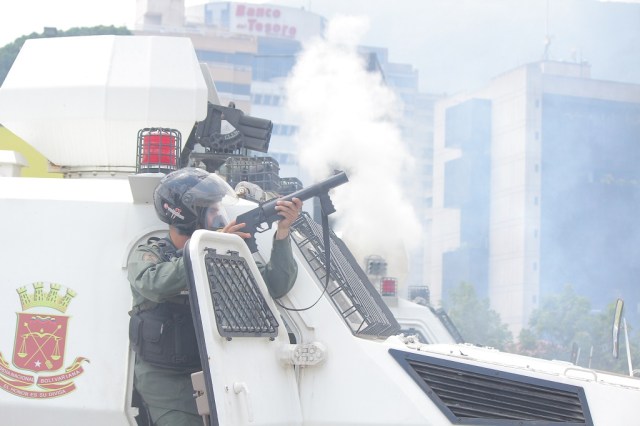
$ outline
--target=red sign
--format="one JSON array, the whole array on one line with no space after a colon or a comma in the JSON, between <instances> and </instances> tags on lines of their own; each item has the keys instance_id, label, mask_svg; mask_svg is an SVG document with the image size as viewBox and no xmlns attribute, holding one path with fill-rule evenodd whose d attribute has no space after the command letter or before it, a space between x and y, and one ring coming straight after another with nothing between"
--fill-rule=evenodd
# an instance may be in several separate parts
<instances>
[{"instance_id":1,"label":"red sign","mask_svg":"<svg viewBox=\"0 0 640 426\"><path fill-rule=\"evenodd\" d=\"M297 26L282 21L282 10L273 7L243 4L237 4L235 8L235 14L234 18L235 24L232 29L236 31L252 34L260 36L289 38L294 39L297 33Z\"/></svg>"},{"instance_id":2,"label":"red sign","mask_svg":"<svg viewBox=\"0 0 640 426\"><path fill-rule=\"evenodd\" d=\"M255 17L260 18L264 17L271 18L279 18L281 15L281 10L269 7L258 6L254 6L239 4L236 9L236 16L241 17L247 16L248 17Z\"/></svg>"}]
</instances>

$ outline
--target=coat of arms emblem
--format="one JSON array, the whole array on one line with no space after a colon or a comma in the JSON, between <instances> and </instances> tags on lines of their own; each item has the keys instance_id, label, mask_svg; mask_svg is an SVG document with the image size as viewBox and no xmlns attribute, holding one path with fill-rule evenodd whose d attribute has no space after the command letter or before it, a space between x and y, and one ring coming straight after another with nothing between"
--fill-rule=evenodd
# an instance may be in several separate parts
<instances>
[{"instance_id":1,"label":"coat of arms emblem","mask_svg":"<svg viewBox=\"0 0 640 426\"><path fill-rule=\"evenodd\" d=\"M70 303L76 293L68 287L63 295L60 284L51 283L46 292L44 282L33 283L34 292L29 294L25 286L17 289L23 312L17 312L16 333L12 361L13 365L9 364L0 351L0 388L15 395L28 398L47 398L64 395L74 390L75 386L73 379L83 373L82 362L88 360L82 357L77 357L64 369L67 333L69 324L69 316L60 314L65 314Z\"/></svg>"}]
</instances>

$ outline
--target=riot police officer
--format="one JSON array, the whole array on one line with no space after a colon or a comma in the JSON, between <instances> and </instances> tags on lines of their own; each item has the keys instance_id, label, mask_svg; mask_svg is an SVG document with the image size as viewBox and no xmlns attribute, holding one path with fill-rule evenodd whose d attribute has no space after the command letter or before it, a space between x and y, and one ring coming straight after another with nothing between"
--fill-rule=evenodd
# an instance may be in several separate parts
<instances>
[{"instance_id":1,"label":"riot police officer","mask_svg":"<svg viewBox=\"0 0 640 426\"><path fill-rule=\"evenodd\" d=\"M151 239L133 252L128 263L128 276L133 297L133 308L130 314L130 338L132 347L136 352L134 385L149 411L151 419L156 426L202 425L202 418L197 414L190 374L200 371L201 367L194 326L186 293L187 279L181 250L196 229L207 229L236 234L244 238L251 236L241 230L244 224L236 224L234 220L227 223L222 213L223 205L238 199L231 188L221 177L197 168L184 168L170 173L163 178L154 192L154 206L159 218L170 226L168 235L161 239ZM269 264L258 266L273 298L280 298L291 289L297 275L297 266L292 256L289 229L301 211L302 203L298 198L291 201L280 200L276 208L283 219L278 222ZM177 349L173 341L178 341L182 344Z\"/></svg>"}]
</instances>

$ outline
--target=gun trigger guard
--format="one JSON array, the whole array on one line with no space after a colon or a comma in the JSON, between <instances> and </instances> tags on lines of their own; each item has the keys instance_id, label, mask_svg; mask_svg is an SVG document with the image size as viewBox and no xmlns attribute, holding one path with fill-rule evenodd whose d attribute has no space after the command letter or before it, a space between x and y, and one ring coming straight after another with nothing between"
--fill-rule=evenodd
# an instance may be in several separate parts
<instances>
[{"instance_id":1,"label":"gun trigger guard","mask_svg":"<svg viewBox=\"0 0 640 426\"><path fill-rule=\"evenodd\" d=\"M270 229L271 229L271 224L268 224L268 227L262 226L256 226L256 231L257 233L261 233L266 231Z\"/></svg>"}]
</instances>

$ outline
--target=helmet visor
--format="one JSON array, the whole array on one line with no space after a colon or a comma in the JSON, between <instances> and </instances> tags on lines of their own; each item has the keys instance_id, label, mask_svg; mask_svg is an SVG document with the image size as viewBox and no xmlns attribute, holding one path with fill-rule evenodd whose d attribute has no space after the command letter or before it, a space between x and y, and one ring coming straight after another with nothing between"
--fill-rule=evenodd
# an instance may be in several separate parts
<instances>
[{"instance_id":1,"label":"helmet visor","mask_svg":"<svg viewBox=\"0 0 640 426\"><path fill-rule=\"evenodd\" d=\"M213 203L208 207L202 211L202 216L199 224L201 228L209 230L215 230L222 229L228 222L225 210L220 201L217 203Z\"/></svg>"},{"instance_id":2,"label":"helmet visor","mask_svg":"<svg viewBox=\"0 0 640 426\"><path fill-rule=\"evenodd\" d=\"M197 219L197 228L213 230L219 229L225 226L228 221L223 206L235 204L238 199L236 194L226 181L216 174L210 174L200 179L198 183L183 193L182 200L182 204L192 212Z\"/></svg>"},{"instance_id":3,"label":"helmet visor","mask_svg":"<svg viewBox=\"0 0 640 426\"><path fill-rule=\"evenodd\" d=\"M239 199L229 184L220 177L214 174L210 174L207 176L199 179L198 183L184 192L182 196L182 203L189 208L199 208L208 207L213 203L220 202L227 205L235 204Z\"/></svg>"}]
</instances>

